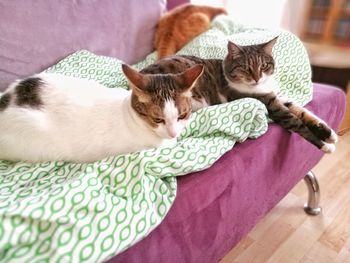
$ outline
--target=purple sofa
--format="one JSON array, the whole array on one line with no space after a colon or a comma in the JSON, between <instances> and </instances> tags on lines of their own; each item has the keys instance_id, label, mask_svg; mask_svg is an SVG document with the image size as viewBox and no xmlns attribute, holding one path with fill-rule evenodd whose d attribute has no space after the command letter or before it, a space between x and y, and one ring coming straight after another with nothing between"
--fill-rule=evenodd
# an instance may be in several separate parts
<instances>
[{"instance_id":1,"label":"purple sofa","mask_svg":"<svg viewBox=\"0 0 350 263\"><path fill-rule=\"evenodd\" d=\"M256 140L249 140L236 146L207 170L178 178L178 193L174 204L164 221L148 236L137 244L111 259L110 262L217 262L252 229L255 224L290 191L293 186L307 175L310 193L309 200L309 212L317 213L318 197L317 181L309 172L322 157L322 152L297 135L289 132L274 124L270 124L268 132ZM69 54L80 49L86 49L98 54L119 58L128 63L133 63L145 57L152 49L152 39L157 20L166 9L165 0L127 0L53 1L41 0L29 1L0 1L0 90L4 90L10 82L17 78L38 72L50 66ZM345 97L342 91L333 87L314 83L314 97L307 107L330 124L335 130L338 126L345 110ZM169 1L168 6L174 7L177 1Z\"/></svg>"}]
</instances>

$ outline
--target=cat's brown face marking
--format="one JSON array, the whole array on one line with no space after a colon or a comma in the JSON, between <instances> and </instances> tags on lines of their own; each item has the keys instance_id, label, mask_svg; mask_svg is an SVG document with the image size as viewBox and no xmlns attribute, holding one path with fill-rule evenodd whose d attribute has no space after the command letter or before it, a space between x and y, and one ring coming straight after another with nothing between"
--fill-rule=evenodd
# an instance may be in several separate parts
<instances>
[{"instance_id":1,"label":"cat's brown face marking","mask_svg":"<svg viewBox=\"0 0 350 263\"><path fill-rule=\"evenodd\" d=\"M6 109L9 105L11 100L11 95L10 93L6 93L2 95L0 99L0 111L2 111Z\"/></svg>"},{"instance_id":2,"label":"cat's brown face marking","mask_svg":"<svg viewBox=\"0 0 350 263\"><path fill-rule=\"evenodd\" d=\"M124 65L123 68L124 74L128 77L132 93L131 102L134 109L154 130L160 137L169 138L173 138L177 137L185 125L189 118L192 110L191 101L191 90L198 77L202 74L203 66L198 65L178 74L141 74Z\"/></svg>"},{"instance_id":3,"label":"cat's brown face marking","mask_svg":"<svg viewBox=\"0 0 350 263\"><path fill-rule=\"evenodd\" d=\"M139 94L135 91L132 96L132 106L149 125L162 137L169 138L173 138L177 136L187 121L190 115L192 109L191 104L191 99L182 92L179 84L170 76L153 76L145 90L147 90L145 94Z\"/></svg>"},{"instance_id":4,"label":"cat's brown face marking","mask_svg":"<svg viewBox=\"0 0 350 263\"><path fill-rule=\"evenodd\" d=\"M145 88L146 92L143 94L139 94L136 92L133 93L132 98L132 104L135 109L152 127L156 127L160 124L165 123L165 114L164 110L168 102L172 102L177 110L180 119L188 119L192 108L191 105L191 99L182 92L181 93L181 88L177 82L170 76L153 76L150 80L149 85Z\"/></svg>"},{"instance_id":5,"label":"cat's brown face marking","mask_svg":"<svg viewBox=\"0 0 350 263\"><path fill-rule=\"evenodd\" d=\"M23 80L17 84L15 88L15 92L16 100L15 101L18 106L28 106L34 108L38 108L43 105L43 103L40 96L40 91L41 87L40 87L43 83L43 79L36 77L32 77Z\"/></svg>"},{"instance_id":6,"label":"cat's brown face marking","mask_svg":"<svg viewBox=\"0 0 350 263\"><path fill-rule=\"evenodd\" d=\"M224 61L224 69L227 80L233 83L238 83L236 82L245 83L251 85L255 85L259 83L264 77L272 75L274 71L275 65L274 60L271 53L272 47L275 43L276 39L274 39L264 44L249 46L240 46L233 43L229 41L228 48L228 53Z\"/></svg>"}]
</instances>

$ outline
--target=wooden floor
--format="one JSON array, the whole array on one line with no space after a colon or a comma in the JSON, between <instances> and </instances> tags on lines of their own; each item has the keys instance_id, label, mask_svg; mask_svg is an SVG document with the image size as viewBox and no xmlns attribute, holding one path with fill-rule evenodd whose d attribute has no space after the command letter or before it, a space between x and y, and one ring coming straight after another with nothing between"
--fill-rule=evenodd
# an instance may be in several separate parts
<instances>
[{"instance_id":1,"label":"wooden floor","mask_svg":"<svg viewBox=\"0 0 350 263\"><path fill-rule=\"evenodd\" d=\"M253 262L265 262L288 263L303 262L326 263L341 262L350 263L350 131L340 138L335 153L325 156L313 170L319 180L321 192L321 204L323 211L319 216L307 216L301 208L307 199L307 188L303 181L296 185L290 193L262 220L252 230L234 249L230 251L220 263L240 262L244 263Z\"/></svg>"}]
</instances>

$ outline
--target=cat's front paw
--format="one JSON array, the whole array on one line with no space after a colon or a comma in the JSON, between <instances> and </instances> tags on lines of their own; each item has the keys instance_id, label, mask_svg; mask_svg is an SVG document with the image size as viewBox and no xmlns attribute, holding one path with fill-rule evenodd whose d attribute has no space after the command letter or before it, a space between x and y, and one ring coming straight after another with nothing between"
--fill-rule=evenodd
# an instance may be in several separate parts
<instances>
[{"instance_id":1,"label":"cat's front paw","mask_svg":"<svg viewBox=\"0 0 350 263\"><path fill-rule=\"evenodd\" d=\"M332 130L331 129L331 134L329 138L326 139L326 142L329 143L336 143L338 140L338 135Z\"/></svg>"},{"instance_id":2,"label":"cat's front paw","mask_svg":"<svg viewBox=\"0 0 350 263\"><path fill-rule=\"evenodd\" d=\"M337 140L337 136L335 132L325 123L322 121L312 121L314 122L310 122L306 123L306 125L310 130L313 134L321 140L325 142L331 143L335 143Z\"/></svg>"},{"instance_id":3,"label":"cat's front paw","mask_svg":"<svg viewBox=\"0 0 350 263\"><path fill-rule=\"evenodd\" d=\"M332 153L334 152L336 148L334 144L330 143L326 143L322 146L321 150L326 153Z\"/></svg>"}]
</instances>

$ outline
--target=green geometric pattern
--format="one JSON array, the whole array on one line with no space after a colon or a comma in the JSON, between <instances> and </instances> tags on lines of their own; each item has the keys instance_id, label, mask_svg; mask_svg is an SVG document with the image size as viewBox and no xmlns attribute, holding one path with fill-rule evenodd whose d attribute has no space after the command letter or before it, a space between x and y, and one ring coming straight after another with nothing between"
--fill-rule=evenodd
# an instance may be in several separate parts
<instances>
[{"instance_id":1,"label":"green geometric pattern","mask_svg":"<svg viewBox=\"0 0 350 263\"><path fill-rule=\"evenodd\" d=\"M193 114L188 125L183 131L175 147L146 150L126 155L122 155L87 164L78 164L59 162L52 162L32 164L22 162L14 163L0 160L0 262L101 262L123 251L149 234L163 219L168 212L176 196L176 177L208 168L237 142L242 142L248 138L256 138L267 131L266 108L256 100L247 98L229 103L202 109ZM120 69L121 61L112 58L97 56L87 51L79 51L69 56L46 71L96 80L109 87L127 88L125 79ZM277 56L284 56L284 48L300 47L300 41L289 33L283 32L274 53L278 62L279 79L285 92L298 101L307 101L311 99L310 81L300 72L294 76L303 88L300 94L296 94L294 83L289 86L290 77L282 77L300 65L305 69L307 58L305 51L294 54L295 58L288 60ZM185 47L181 52L201 52L202 57L209 57L226 48L226 42L218 49L214 43L201 42L200 37L208 38L217 33L217 39L222 35L229 33L247 43L253 42L252 31L258 39L272 35L271 31L258 31L244 28L220 16L213 23L213 28ZM156 54L152 54L136 67L151 63ZM283 45L284 41L295 43Z\"/></svg>"}]
</instances>

